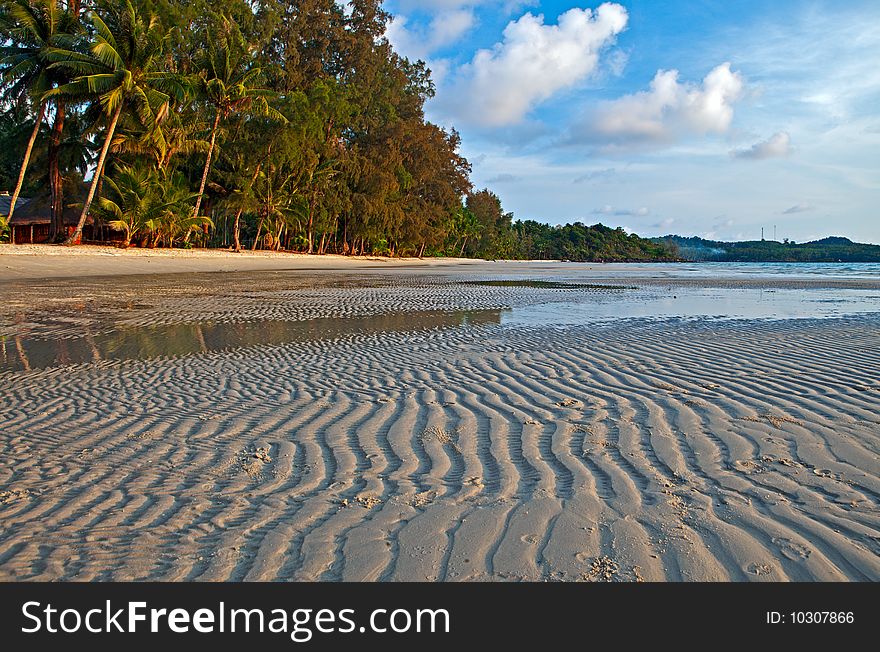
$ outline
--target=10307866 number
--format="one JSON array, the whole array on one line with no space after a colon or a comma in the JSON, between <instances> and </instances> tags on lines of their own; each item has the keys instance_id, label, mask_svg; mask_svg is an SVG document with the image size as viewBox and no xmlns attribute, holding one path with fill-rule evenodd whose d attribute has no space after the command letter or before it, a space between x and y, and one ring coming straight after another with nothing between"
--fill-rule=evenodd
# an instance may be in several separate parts
<instances>
[{"instance_id":1,"label":"10307866 number","mask_svg":"<svg viewBox=\"0 0 880 652\"><path fill-rule=\"evenodd\" d=\"M854 612L850 611L846 612L842 611L794 611L786 613L774 611L766 612L766 623L771 624L850 624L855 622Z\"/></svg>"},{"instance_id":2,"label":"10307866 number","mask_svg":"<svg viewBox=\"0 0 880 652\"><path fill-rule=\"evenodd\" d=\"M821 624L825 623L834 624L850 624L854 622L854 612L812 611L800 612L796 611L790 613L791 622L797 624Z\"/></svg>"}]
</instances>

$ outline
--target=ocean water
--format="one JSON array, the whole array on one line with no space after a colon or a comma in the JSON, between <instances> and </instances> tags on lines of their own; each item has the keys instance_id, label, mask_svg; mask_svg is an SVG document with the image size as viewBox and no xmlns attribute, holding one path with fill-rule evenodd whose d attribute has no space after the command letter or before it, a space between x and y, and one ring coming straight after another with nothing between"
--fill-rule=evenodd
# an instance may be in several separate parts
<instances>
[{"instance_id":1,"label":"ocean water","mask_svg":"<svg viewBox=\"0 0 880 652\"><path fill-rule=\"evenodd\" d=\"M606 270L616 276L645 276L679 278L697 277L736 278L748 277L759 278L764 277L777 278L784 277L794 279L813 279L820 277L831 279L872 279L880 281L880 263L744 263L722 262L696 262L692 263L627 263L602 265L586 263L560 263L560 272L577 274L579 269Z\"/></svg>"},{"instance_id":2,"label":"ocean water","mask_svg":"<svg viewBox=\"0 0 880 652\"><path fill-rule=\"evenodd\" d=\"M661 289L631 290L588 297L581 301L550 302L512 308L501 315L501 324L508 326L574 326L588 323L632 319L668 320L673 319L693 320L697 319L718 321L747 320L823 319L880 315L880 290L773 289L693 288L676 288L672 290Z\"/></svg>"},{"instance_id":3,"label":"ocean water","mask_svg":"<svg viewBox=\"0 0 880 652\"><path fill-rule=\"evenodd\" d=\"M559 278L574 284L596 279L598 274L606 273L624 284L629 279L633 286L622 292L587 295L575 301L542 303L514 308L502 315L502 324L509 326L562 326L623 319L677 319L740 320L821 319L880 315L880 263L692 263L597 265L571 263L558 270ZM639 284L639 278L669 281L669 286ZM826 280L842 287L821 287L821 280ZM799 281L807 281L803 287L791 287ZM697 279L707 279L706 286L701 286ZM688 281L682 285L676 285L676 280Z\"/></svg>"}]
</instances>

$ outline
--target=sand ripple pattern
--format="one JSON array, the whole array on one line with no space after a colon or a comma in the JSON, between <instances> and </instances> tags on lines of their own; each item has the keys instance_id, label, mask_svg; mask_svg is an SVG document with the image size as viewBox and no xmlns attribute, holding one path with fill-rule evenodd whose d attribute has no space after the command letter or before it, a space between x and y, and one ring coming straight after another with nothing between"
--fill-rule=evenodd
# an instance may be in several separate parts
<instances>
[{"instance_id":1,"label":"sand ripple pattern","mask_svg":"<svg viewBox=\"0 0 880 652\"><path fill-rule=\"evenodd\" d=\"M613 580L880 580L880 330L874 320L816 322L619 324L586 328L518 330L492 325L391 334L352 335L333 340L190 355L182 358L94 364L0 375L0 580Z\"/></svg>"}]
</instances>

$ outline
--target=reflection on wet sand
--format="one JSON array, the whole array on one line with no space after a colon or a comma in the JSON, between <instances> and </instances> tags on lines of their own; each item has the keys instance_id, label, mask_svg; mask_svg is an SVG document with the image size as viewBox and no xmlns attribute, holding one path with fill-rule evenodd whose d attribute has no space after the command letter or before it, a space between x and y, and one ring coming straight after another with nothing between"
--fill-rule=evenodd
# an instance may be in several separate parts
<instances>
[{"instance_id":1,"label":"reflection on wet sand","mask_svg":"<svg viewBox=\"0 0 880 652\"><path fill-rule=\"evenodd\" d=\"M354 335L425 330L473 325L501 323L501 310L473 310L469 311L440 311L388 314L364 317L313 319L301 321L268 320L231 323L199 322L180 324L119 328L105 333L85 333L81 338L40 339L17 335L13 337L0 337L0 371L27 371L64 365L117 360L138 360L191 354L261 345L277 345L290 343L336 339Z\"/></svg>"},{"instance_id":2,"label":"reflection on wet sand","mask_svg":"<svg viewBox=\"0 0 880 652\"><path fill-rule=\"evenodd\" d=\"M491 280L473 280L459 281L464 285L474 285L490 287L518 287L538 289L560 289L569 290L574 289L597 290L628 290L639 289L634 286L588 283L564 282L543 280L521 279L493 279Z\"/></svg>"}]
</instances>

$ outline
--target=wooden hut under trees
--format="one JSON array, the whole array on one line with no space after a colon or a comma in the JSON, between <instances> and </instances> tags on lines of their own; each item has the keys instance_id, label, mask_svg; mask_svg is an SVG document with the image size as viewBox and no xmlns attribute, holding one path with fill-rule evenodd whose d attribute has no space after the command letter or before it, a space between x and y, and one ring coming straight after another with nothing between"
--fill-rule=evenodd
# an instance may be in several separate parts
<instances>
[{"instance_id":1,"label":"wooden hut under trees","mask_svg":"<svg viewBox=\"0 0 880 652\"><path fill-rule=\"evenodd\" d=\"M9 241L14 244L23 244L46 243L50 241L52 230L51 196L46 192L32 198L18 198L13 216L9 226ZM63 211L64 229L64 238L73 233L81 213L81 198L73 198L73 203L65 198L65 206ZM8 216L11 197L5 193L0 196L0 215ZM92 239L93 235L93 219L89 216L84 231L83 240Z\"/></svg>"}]
</instances>

